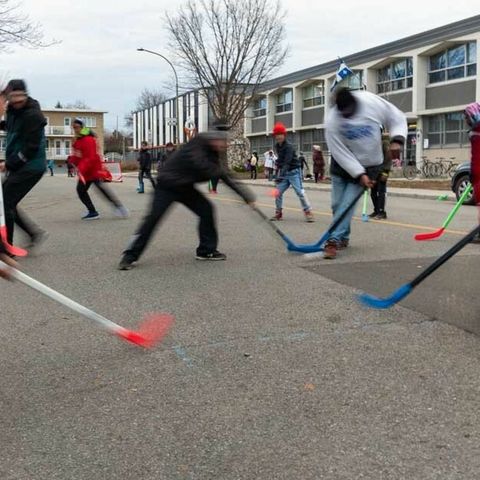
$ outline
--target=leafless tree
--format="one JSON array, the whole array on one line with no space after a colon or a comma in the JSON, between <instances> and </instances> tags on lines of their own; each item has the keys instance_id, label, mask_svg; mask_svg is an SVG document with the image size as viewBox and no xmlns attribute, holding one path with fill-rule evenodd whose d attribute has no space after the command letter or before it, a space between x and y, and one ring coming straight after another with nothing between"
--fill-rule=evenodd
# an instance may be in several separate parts
<instances>
[{"instance_id":1,"label":"leafless tree","mask_svg":"<svg viewBox=\"0 0 480 480\"><path fill-rule=\"evenodd\" d=\"M21 13L21 3L10 0L0 0L0 52L9 50L14 45L18 45L35 48L47 47L59 42L53 41L45 42L43 32L39 24L32 22L28 15Z\"/></svg>"},{"instance_id":2,"label":"leafless tree","mask_svg":"<svg viewBox=\"0 0 480 480\"><path fill-rule=\"evenodd\" d=\"M137 98L134 109L130 113L125 116L125 125L127 128L131 128L133 124L133 113L147 109L157 105L158 105L168 99L163 91L146 88L144 88L141 92Z\"/></svg>"},{"instance_id":3,"label":"leafless tree","mask_svg":"<svg viewBox=\"0 0 480 480\"><path fill-rule=\"evenodd\" d=\"M67 104L66 103L64 108L69 109L89 110L90 108L86 103L85 101L76 99L74 102L72 102Z\"/></svg>"},{"instance_id":4,"label":"leafless tree","mask_svg":"<svg viewBox=\"0 0 480 480\"><path fill-rule=\"evenodd\" d=\"M185 75L193 87L202 89L206 94L211 110L217 120L235 126L241 121L260 84L274 74L284 62L287 52L284 41L286 36L284 23L285 13L278 0L188 0L174 16L167 15L167 28L170 38L170 47Z\"/></svg>"}]
</instances>

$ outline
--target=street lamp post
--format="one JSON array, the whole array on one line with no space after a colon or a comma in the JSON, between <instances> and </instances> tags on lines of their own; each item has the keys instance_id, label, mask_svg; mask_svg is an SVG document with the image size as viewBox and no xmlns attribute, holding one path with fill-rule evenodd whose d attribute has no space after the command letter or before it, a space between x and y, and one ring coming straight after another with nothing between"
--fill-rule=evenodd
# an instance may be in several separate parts
<instances>
[{"instance_id":1,"label":"street lamp post","mask_svg":"<svg viewBox=\"0 0 480 480\"><path fill-rule=\"evenodd\" d=\"M146 52L160 57L166 61L170 66L174 72L176 88L175 111L175 119L176 123L175 132L175 144L179 144L179 87L178 76L175 67L169 59L163 55L157 52L142 48L138 48L137 51Z\"/></svg>"}]
</instances>

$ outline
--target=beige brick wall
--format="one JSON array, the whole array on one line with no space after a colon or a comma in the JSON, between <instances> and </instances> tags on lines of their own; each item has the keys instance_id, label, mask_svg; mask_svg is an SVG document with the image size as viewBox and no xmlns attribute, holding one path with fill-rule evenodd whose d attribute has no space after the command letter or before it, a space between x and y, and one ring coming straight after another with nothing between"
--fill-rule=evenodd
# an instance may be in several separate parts
<instances>
[{"instance_id":1,"label":"beige brick wall","mask_svg":"<svg viewBox=\"0 0 480 480\"><path fill-rule=\"evenodd\" d=\"M451 157L455 157L454 162L459 163L470 161L470 147L464 147L462 148L435 149L433 148L424 150L424 156L429 160L435 161L435 159L442 158L449 161Z\"/></svg>"}]
</instances>

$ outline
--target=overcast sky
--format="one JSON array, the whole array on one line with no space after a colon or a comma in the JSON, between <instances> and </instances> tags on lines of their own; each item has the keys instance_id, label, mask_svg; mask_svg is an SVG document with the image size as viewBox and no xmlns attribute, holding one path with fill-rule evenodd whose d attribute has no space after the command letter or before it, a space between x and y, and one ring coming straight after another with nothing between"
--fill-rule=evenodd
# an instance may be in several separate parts
<instances>
[{"instance_id":1,"label":"overcast sky","mask_svg":"<svg viewBox=\"0 0 480 480\"><path fill-rule=\"evenodd\" d=\"M115 127L117 115L122 128L124 115L134 106L136 96L144 87L155 88L164 86L170 79L169 67L160 58L135 51L138 46L168 54L164 24L165 11L174 12L183 0L23 0L23 10L43 26L47 39L54 38L62 41L58 45L42 50L15 49L12 53L3 54L0 75L27 79L32 96L38 99L44 107L53 107L58 100L65 103L78 99L84 100L91 108L108 110L107 127ZM290 54L280 73L287 73L312 66L371 47L479 14L480 5L471 0L457 0L453 2L406 0L395 2L382 0L342 1L282 0L288 12L286 21L287 33L286 43L290 46Z\"/></svg>"}]
</instances>

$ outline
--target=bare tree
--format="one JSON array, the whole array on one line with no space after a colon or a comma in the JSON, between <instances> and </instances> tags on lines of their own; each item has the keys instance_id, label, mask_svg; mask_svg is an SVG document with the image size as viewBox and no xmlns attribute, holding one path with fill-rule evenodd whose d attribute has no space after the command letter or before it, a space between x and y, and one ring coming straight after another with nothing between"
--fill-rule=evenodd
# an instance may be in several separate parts
<instances>
[{"instance_id":1,"label":"bare tree","mask_svg":"<svg viewBox=\"0 0 480 480\"><path fill-rule=\"evenodd\" d=\"M64 108L69 109L88 110L91 108L85 103L87 102L78 99L73 102L67 104L66 103Z\"/></svg>"},{"instance_id":2,"label":"bare tree","mask_svg":"<svg viewBox=\"0 0 480 480\"><path fill-rule=\"evenodd\" d=\"M258 90L259 85L275 73L283 63L288 49L284 46L285 32L284 20L285 13L278 0L188 0L175 16L167 16L167 28L170 38L170 46L180 65L194 87L202 89L206 94L211 109L216 119L234 126L239 123Z\"/></svg>"},{"instance_id":3,"label":"bare tree","mask_svg":"<svg viewBox=\"0 0 480 480\"><path fill-rule=\"evenodd\" d=\"M44 42L44 35L41 27L37 24L32 22L28 16L20 12L21 3L10 0L0 0L0 51L8 51L12 45L18 45L35 48L47 47L59 42L53 40L49 42Z\"/></svg>"},{"instance_id":4,"label":"bare tree","mask_svg":"<svg viewBox=\"0 0 480 480\"><path fill-rule=\"evenodd\" d=\"M163 103L167 98L166 94L163 91L146 88L144 88L139 95L136 100L135 106L133 110L128 114L124 118L126 127L131 128L133 124L133 113L141 111Z\"/></svg>"}]
</instances>

